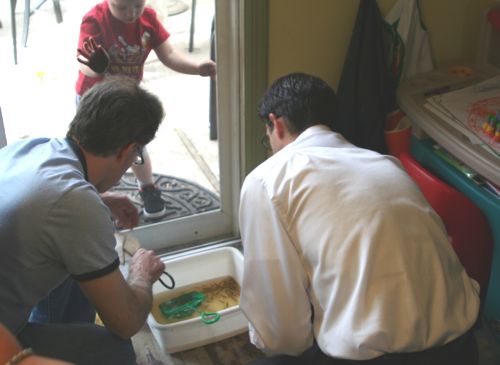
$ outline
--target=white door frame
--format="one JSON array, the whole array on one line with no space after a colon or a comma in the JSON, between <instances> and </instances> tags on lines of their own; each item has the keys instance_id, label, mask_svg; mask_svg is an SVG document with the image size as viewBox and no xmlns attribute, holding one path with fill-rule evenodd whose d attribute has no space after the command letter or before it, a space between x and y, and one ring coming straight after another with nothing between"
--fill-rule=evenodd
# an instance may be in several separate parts
<instances>
[{"instance_id":1,"label":"white door frame","mask_svg":"<svg viewBox=\"0 0 500 365\"><path fill-rule=\"evenodd\" d=\"M161 251L174 247L193 246L204 242L235 238L239 235L237 220L237 212L239 201L239 192L241 184L241 173L242 107L242 82L243 76L241 55L242 51L242 6L245 0L215 0L216 21L217 79L217 110L219 150L220 182L220 209L190 216L139 227L130 232L137 238L145 248Z\"/></svg>"}]
</instances>

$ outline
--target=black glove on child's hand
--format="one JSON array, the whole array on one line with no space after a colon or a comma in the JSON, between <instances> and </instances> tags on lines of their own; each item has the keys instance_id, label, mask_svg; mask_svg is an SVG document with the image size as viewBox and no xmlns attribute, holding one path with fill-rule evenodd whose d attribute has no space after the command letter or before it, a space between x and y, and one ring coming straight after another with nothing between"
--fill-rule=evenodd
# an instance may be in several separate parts
<instances>
[{"instance_id":1,"label":"black glove on child's hand","mask_svg":"<svg viewBox=\"0 0 500 365\"><path fill-rule=\"evenodd\" d=\"M100 45L90 36L86 41L83 42L83 49L78 48L77 61L87 66L95 72L101 74L105 72L108 66L110 61L109 56L104 48Z\"/></svg>"}]
</instances>

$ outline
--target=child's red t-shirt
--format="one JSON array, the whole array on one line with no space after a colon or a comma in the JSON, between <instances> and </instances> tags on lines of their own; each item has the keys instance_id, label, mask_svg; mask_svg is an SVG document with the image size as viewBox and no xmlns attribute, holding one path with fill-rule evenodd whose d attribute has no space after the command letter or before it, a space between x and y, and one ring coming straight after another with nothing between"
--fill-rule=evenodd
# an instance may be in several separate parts
<instances>
[{"instance_id":1,"label":"child's red t-shirt","mask_svg":"<svg viewBox=\"0 0 500 365\"><path fill-rule=\"evenodd\" d=\"M146 7L143 13L137 21L129 24L116 19L109 10L108 2L104 1L93 8L83 17L80 29L78 48L82 48L83 42L90 37L94 38L96 42L104 47L110 56L110 63L106 74L117 74L129 76L142 81L144 64L151 50L156 48L164 42L170 35L158 19L155 10ZM103 77L89 78L79 71L78 79L76 85L76 91L78 95L82 96L84 92L103 79Z\"/></svg>"}]
</instances>

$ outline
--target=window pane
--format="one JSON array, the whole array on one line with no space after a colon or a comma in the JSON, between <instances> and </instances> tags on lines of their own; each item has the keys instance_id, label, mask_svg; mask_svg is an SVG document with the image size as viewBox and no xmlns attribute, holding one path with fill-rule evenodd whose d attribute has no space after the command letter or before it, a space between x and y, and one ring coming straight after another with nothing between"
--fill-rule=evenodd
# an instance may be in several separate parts
<instances>
[{"instance_id":1,"label":"window pane","mask_svg":"<svg viewBox=\"0 0 500 365\"><path fill-rule=\"evenodd\" d=\"M160 96L166 110L166 118L159 130L157 138L147 147L152 158L153 173L187 182L203 191L211 192L219 201L219 208L164 221L154 222L147 227L140 227L134 231L145 246L157 249L191 241L202 242L218 237L231 237L236 230L233 218L236 192L231 181L238 177L239 168L238 145L231 146L232 137L238 136L239 112L233 108L240 103L237 96L239 90L238 71L239 63L232 53L219 55L218 63L219 77L227 81L219 84L226 90L219 92L226 96L220 108L219 132L215 140L210 134L210 79L196 75L182 75L169 70L151 54L145 65L144 86ZM81 18L96 2L92 0L81 0L77 2L62 2L63 22L59 24L55 21L51 2L47 2L31 17L27 48L23 47L18 36L18 65L13 66L13 57L2 58L0 95L5 126L8 142L38 136L63 137L75 111L75 83L77 75L76 48ZM186 0L181 3L188 4L188 9L172 15L168 15L169 8L177 3L173 0L151 1L152 6L159 6L158 14L171 36L173 47L196 59L210 58L210 38L215 9L214 0L197 0L194 16L193 52L189 52L192 2ZM237 41L235 22L228 19L236 14L237 2L221 0L219 5L222 19L217 21L226 24L219 35L224 43ZM9 19L2 19L4 32L0 32L0 47L3 55L13 55L12 44ZM18 35L22 33L23 4L18 2L16 11ZM10 14L9 3L1 4L3 14Z\"/></svg>"}]
</instances>

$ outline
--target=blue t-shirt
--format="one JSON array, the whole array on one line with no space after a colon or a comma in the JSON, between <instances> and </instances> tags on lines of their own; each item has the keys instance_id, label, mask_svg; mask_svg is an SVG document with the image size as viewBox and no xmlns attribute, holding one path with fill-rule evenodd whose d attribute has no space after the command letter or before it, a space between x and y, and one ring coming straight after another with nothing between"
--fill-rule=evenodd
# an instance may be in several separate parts
<instances>
[{"instance_id":1,"label":"blue t-shirt","mask_svg":"<svg viewBox=\"0 0 500 365\"><path fill-rule=\"evenodd\" d=\"M0 322L16 334L25 324L34 305L69 275L78 281L90 280L108 274L117 268L119 263L115 247L114 228L109 209L103 202L94 186L86 180L83 165L65 139L36 138L17 142L0 149Z\"/></svg>"}]
</instances>

